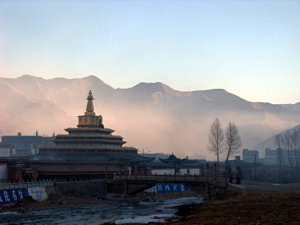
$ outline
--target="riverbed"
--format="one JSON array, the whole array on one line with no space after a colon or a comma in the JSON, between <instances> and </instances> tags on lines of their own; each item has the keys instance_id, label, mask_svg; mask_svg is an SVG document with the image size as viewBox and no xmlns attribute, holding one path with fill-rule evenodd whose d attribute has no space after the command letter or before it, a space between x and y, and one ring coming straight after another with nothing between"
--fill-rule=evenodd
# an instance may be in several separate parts
<instances>
[{"instance_id":1,"label":"riverbed","mask_svg":"<svg viewBox=\"0 0 300 225\"><path fill-rule=\"evenodd\" d=\"M0 224L6 225L11 224L49 224L69 225L73 224L84 225L92 225L101 223L107 221L115 221L116 224L133 223L164 222L168 218L175 216L177 206L188 204L197 204L203 202L203 198L199 197L184 197L186 198L181 198L151 202L141 202L137 204L131 204L123 203L116 205L97 205L81 207L70 207L36 211L30 211L23 213L10 212L0 213Z\"/></svg>"}]
</instances>

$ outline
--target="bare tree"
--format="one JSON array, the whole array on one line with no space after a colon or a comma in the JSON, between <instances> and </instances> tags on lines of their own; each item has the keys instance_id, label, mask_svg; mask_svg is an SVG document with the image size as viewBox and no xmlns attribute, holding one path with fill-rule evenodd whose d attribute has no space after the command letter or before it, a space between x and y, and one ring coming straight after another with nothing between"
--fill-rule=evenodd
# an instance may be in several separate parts
<instances>
[{"instance_id":1,"label":"bare tree","mask_svg":"<svg viewBox=\"0 0 300 225\"><path fill-rule=\"evenodd\" d=\"M277 134L275 137L275 143L276 147L280 149L281 148L282 140L282 135L281 134Z\"/></svg>"},{"instance_id":2,"label":"bare tree","mask_svg":"<svg viewBox=\"0 0 300 225\"><path fill-rule=\"evenodd\" d=\"M296 165L298 166L299 162L298 164L297 153L298 144L300 137L300 129L296 130L297 129L294 129L291 134L291 145L294 150L294 154L295 160Z\"/></svg>"},{"instance_id":3,"label":"bare tree","mask_svg":"<svg viewBox=\"0 0 300 225\"><path fill-rule=\"evenodd\" d=\"M211 152L215 152L214 153L217 157L217 165L219 162L219 157L223 149L224 143L224 134L222 129L221 124L218 118L217 117L211 126L209 135L208 140L208 147Z\"/></svg>"},{"instance_id":4,"label":"bare tree","mask_svg":"<svg viewBox=\"0 0 300 225\"><path fill-rule=\"evenodd\" d=\"M240 150L241 144L241 140L238 129L234 123L230 122L229 123L227 127L225 135L226 137L226 146L227 154L226 161L226 165L227 167L229 157L233 154L238 152Z\"/></svg>"},{"instance_id":5,"label":"bare tree","mask_svg":"<svg viewBox=\"0 0 300 225\"><path fill-rule=\"evenodd\" d=\"M283 138L281 134L277 134L275 137L275 144L277 148L278 158L278 162L280 166L281 169L282 161L282 154L281 156L282 147L281 147L284 142Z\"/></svg>"},{"instance_id":6,"label":"bare tree","mask_svg":"<svg viewBox=\"0 0 300 225\"><path fill-rule=\"evenodd\" d=\"M300 129L299 127L297 131L298 135L297 148L297 150L300 150Z\"/></svg>"},{"instance_id":7,"label":"bare tree","mask_svg":"<svg viewBox=\"0 0 300 225\"><path fill-rule=\"evenodd\" d=\"M297 131L298 135L297 148L297 150L300 150L300 129L299 127Z\"/></svg>"},{"instance_id":8,"label":"bare tree","mask_svg":"<svg viewBox=\"0 0 300 225\"><path fill-rule=\"evenodd\" d=\"M279 181L281 181L282 169L282 156L281 151L282 153L281 145L283 141L282 135L281 134L277 134L275 137L275 144L277 148L277 154L279 166Z\"/></svg>"},{"instance_id":9,"label":"bare tree","mask_svg":"<svg viewBox=\"0 0 300 225\"><path fill-rule=\"evenodd\" d=\"M293 161L292 163L291 155L290 151L292 146L291 136L289 131L288 130L285 134L283 140L284 138L284 144L286 151L287 149L289 164L290 162L290 166L293 166Z\"/></svg>"}]
</instances>

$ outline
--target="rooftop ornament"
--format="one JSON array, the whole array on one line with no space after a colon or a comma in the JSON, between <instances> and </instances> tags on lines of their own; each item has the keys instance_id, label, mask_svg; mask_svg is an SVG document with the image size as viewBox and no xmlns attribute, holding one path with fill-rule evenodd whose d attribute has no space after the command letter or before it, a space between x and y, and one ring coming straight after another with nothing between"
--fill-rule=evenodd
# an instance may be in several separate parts
<instances>
[{"instance_id":1,"label":"rooftop ornament","mask_svg":"<svg viewBox=\"0 0 300 225\"><path fill-rule=\"evenodd\" d=\"M92 92L90 89L87 99L88 100L86 110L86 114L94 114L94 109L93 102L94 98L92 94Z\"/></svg>"}]
</instances>

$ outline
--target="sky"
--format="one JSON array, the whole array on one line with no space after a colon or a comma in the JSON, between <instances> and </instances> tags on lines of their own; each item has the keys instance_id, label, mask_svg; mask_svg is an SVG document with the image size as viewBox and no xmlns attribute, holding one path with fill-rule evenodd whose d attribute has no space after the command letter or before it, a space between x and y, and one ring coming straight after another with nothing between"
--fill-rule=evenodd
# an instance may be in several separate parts
<instances>
[{"instance_id":1,"label":"sky","mask_svg":"<svg viewBox=\"0 0 300 225\"><path fill-rule=\"evenodd\" d=\"M162 82L177 90L186 91L222 88L247 100L276 103L293 103L300 102L300 1L268 1L258 0L246 1L180 0L148 0L72 1L0 0L0 76L12 78L27 74L38 76L48 79L56 77L74 78L95 75L114 88L129 88L140 82Z\"/></svg>"}]
</instances>

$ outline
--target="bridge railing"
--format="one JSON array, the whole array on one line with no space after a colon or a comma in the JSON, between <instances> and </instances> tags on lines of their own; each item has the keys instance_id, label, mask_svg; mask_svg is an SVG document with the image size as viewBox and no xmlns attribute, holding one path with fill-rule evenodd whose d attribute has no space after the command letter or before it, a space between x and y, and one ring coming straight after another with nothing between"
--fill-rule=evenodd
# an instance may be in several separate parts
<instances>
[{"instance_id":1,"label":"bridge railing","mask_svg":"<svg viewBox=\"0 0 300 225\"><path fill-rule=\"evenodd\" d=\"M123 175L119 176L116 176L116 179L119 180L133 180L152 181L190 181L194 181L198 182L201 181L205 181L205 177L201 176L185 175Z\"/></svg>"},{"instance_id":2,"label":"bridge railing","mask_svg":"<svg viewBox=\"0 0 300 225\"><path fill-rule=\"evenodd\" d=\"M225 186L226 182L224 176L214 175L201 176L197 175L119 175L121 176L116 176L114 179L118 181L128 181L143 182L148 183L146 182L157 183L161 183L159 182L166 183L178 182L185 183L208 183L208 184L222 187Z\"/></svg>"},{"instance_id":3,"label":"bridge railing","mask_svg":"<svg viewBox=\"0 0 300 225\"><path fill-rule=\"evenodd\" d=\"M42 187L53 186L54 182L52 181L38 181L36 182L27 182L9 183L10 182L6 183L7 182L0 183L0 190L17 189L25 188L38 187Z\"/></svg>"}]
</instances>

